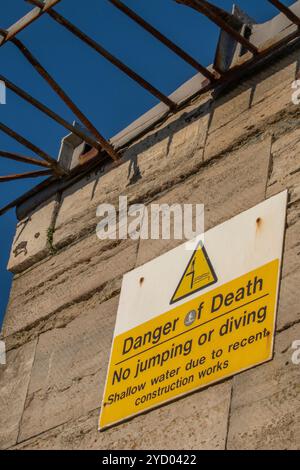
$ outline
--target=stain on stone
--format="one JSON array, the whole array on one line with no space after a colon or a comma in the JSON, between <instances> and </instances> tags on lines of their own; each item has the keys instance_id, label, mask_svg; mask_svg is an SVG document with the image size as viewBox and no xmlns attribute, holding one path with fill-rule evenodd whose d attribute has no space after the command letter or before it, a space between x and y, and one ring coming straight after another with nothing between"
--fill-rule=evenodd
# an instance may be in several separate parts
<instances>
[{"instance_id":1,"label":"stain on stone","mask_svg":"<svg viewBox=\"0 0 300 470\"><path fill-rule=\"evenodd\" d=\"M263 222L263 221L259 216L256 221L257 232L258 231L261 229Z\"/></svg>"},{"instance_id":2,"label":"stain on stone","mask_svg":"<svg viewBox=\"0 0 300 470\"><path fill-rule=\"evenodd\" d=\"M142 177L140 169L138 163L137 158L137 154L135 157L131 159L128 171L128 177L129 179L128 186L132 185L138 182Z\"/></svg>"},{"instance_id":3,"label":"stain on stone","mask_svg":"<svg viewBox=\"0 0 300 470\"><path fill-rule=\"evenodd\" d=\"M13 251L15 257L16 257L23 253L26 256L28 253L27 246L28 242L27 241L23 241L19 243Z\"/></svg>"}]
</instances>

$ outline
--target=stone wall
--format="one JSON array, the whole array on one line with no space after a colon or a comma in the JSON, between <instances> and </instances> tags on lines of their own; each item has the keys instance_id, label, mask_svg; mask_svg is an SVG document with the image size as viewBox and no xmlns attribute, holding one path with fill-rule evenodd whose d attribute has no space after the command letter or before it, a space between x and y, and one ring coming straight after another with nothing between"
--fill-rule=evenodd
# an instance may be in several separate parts
<instances>
[{"instance_id":1,"label":"stone wall","mask_svg":"<svg viewBox=\"0 0 300 470\"><path fill-rule=\"evenodd\" d=\"M283 56L276 58L262 69L238 82L229 90L200 97L135 142L126 150L123 163L117 167L101 168L50 200L19 224L8 267L15 275L2 333L7 346L7 367L0 367L0 448L24 449L225 449L300 448L299 367L291 363L291 343L300 337L300 312L298 290L300 286L300 256L299 241L300 219L300 108L292 103L292 83L297 77L300 50L295 48ZM290 191L274 360L129 421L102 433L97 432L97 423L109 356L120 289L123 274L176 246L179 241L98 241L95 232L97 207L101 202L116 203L120 194L129 196L129 202L205 203L206 230L251 207L286 188Z\"/></svg>"}]
</instances>

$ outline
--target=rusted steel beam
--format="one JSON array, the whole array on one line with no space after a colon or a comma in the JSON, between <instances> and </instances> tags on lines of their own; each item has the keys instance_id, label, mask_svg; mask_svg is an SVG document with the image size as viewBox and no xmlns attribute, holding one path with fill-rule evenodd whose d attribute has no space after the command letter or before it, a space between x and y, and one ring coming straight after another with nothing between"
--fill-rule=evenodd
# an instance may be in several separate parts
<instances>
[{"instance_id":1,"label":"rusted steel beam","mask_svg":"<svg viewBox=\"0 0 300 470\"><path fill-rule=\"evenodd\" d=\"M44 182L39 183L24 194L13 200L4 206L3 205L0 209L0 216L1 216L8 212L9 210L14 208L23 203L27 198L38 195L40 191L44 189L49 187L52 183L59 183L64 184L65 179L63 180L59 180L52 174L50 177L43 181ZM22 219L17 219L20 220Z\"/></svg>"},{"instance_id":2,"label":"rusted steel beam","mask_svg":"<svg viewBox=\"0 0 300 470\"><path fill-rule=\"evenodd\" d=\"M118 0L109 0L109 2L138 24L144 29L161 42L186 62L193 67L211 81L213 81L217 78L207 68L202 65L190 55L163 34L126 5L122 2Z\"/></svg>"},{"instance_id":3,"label":"rusted steel beam","mask_svg":"<svg viewBox=\"0 0 300 470\"><path fill-rule=\"evenodd\" d=\"M46 153L38 147L22 136L2 123L0 121L0 131L1 131L9 136L38 155L44 160L49 163L54 172L60 177L66 173L59 165L56 160L51 157Z\"/></svg>"},{"instance_id":4,"label":"rusted steel beam","mask_svg":"<svg viewBox=\"0 0 300 470\"><path fill-rule=\"evenodd\" d=\"M46 162L42 161L32 158L18 154L18 153L3 151L0 150L0 157L20 162L32 165L35 165L43 167L50 168L50 164Z\"/></svg>"},{"instance_id":5,"label":"rusted steel beam","mask_svg":"<svg viewBox=\"0 0 300 470\"><path fill-rule=\"evenodd\" d=\"M45 13L46 13L48 9L58 4L62 0L46 0L41 7L35 8L14 24L7 29L4 37L0 38L0 48L4 44L9 41L24 29L40 17Z\"/></svg>"},{"instance_id":6,"label":"rusted steel beam","mask_svg":"<svg viewBox=\"0 0 300 470\"><path fill-rule=\"evenodd\" d=\"M37 100L29 94L2 75L0 75L0 80L6 83L6 87L39 110L58 123L79 137L84 141L101 151L102 149L101 145L84 132L79 129L75 127L45 105Z\"/></svg>"},{"instance_id":7,"label":"rusted steel beam","mask_svg":"<svg viewBox=\"0 0 300 470\"><path fill-rule=\"evenodd\" d=\"M238 42L255 55L258 53L258 48L254 45L244 37L236 30L224 19L222 18L222 14L228 16L229 14L221 9L210 3L205 0L176 0L177 3L183 4L192 8L204 15L234 38Z\"/></svg>"},{"instance_id":8,"label":"rusted steel beam","mask_svg":"<svg viewBox=\"0 0 300 470\"><path fill-rule=\"evenodd\" d=\"M40 177L47 176L52 174L52 170L45 170L43 171L34 171L21 174L17 174L4 176L0 176L0 183L3 183L15 180L30 178L35 178Z\"/></svg>"},{"instance_id":9,"label":"rusted steel beam","mask_svg":"<svg viewBox=\"0 0 300 470\"><path fill-rule=\"evenodd\" d=\"M259 49L259 54L248 59L241 59L240 63L239 63L223 74L216 84L211 83L205 86L198 92L181 103L179 109L182 109L189 101L197 96L198 97L212 90L218 86L226 86L244 77L247 71L253 67L258 66L266 60L272 57L273 54L278 53L295 41L300 40L300 28L274 43L266 46L261 46Z\"/></svg>"},{"instance_id":10,"label":"rusted steel beam","mask_svg":"<svg viewBox=\"0 0 300 470\"><path fill-rule=\"evenodd\" d=\"M280 1L278 0L268 0L268 1L287 17L290 21L300 27L300 18L294 13L285 5Z\"/></svg>"},{"instance_id":11,"label":"rusted steel beam","mask_svg":"<svg viewBox=\"0 0 300 470\"><path fill-rule=\"evenodd\" d=\"M19 39L15 38L11 41L21 52L28 61L36 70L62 100L72 111L78 118L87 129L92 133L99 143L103 149L110 155L112 159L116 161L120 158L118 153L114 149L112 145L104 138L93 124L70 98L57 82L53 78L41 64L33 55L25 45Z\"/></svg>"},{"instance_id":12,"label":"rusted steel beam","mask_svg":"<svg viewBox=\"0 0 300 470\"><path fill-rule=\"evenodd\" d=\"M73 34L96 51L103 57L140 85L161 101L165 103L172 111L175 111L177 107L176 103L174 102L147 81L124 63L108 51L96 41L90 37L67 19L53 9L49 9L47 12L56 22L63 26ZM29 1L39 6L43 3L39 0L31 0Z\"/></svg>"},{"instance_id":13,"label":"rusted steel beam","mask_svg":"<svg viewBox=\"0 0 300 470\"><path fill-rule=\"evenodd\" d=\"M90 161L95 159L98 155L98 153L96 149L92 149L87 152L79 157L79 164L81 165L85 164Z\"/></svg>"},{"instance_id":14,"label":"rusted steel beam","mask_svg":"<svg viewBox=\"0 0 300 470\"><path fill-rule=\"evenodd\" d=\"M4 206L0 207L0 216L6 213L13 208L21 205L30 198L41 194L46 189L50 191L50 194L54 195L59 191L65 190L79 181L85 176L91 174L91 172L99 168L99 158L103 165L104 164L109 162L109 156L103 152L93 161L85 162L81 162L82 164L72 169L66 177L62 179L58 179L53 174L43 182L39 183L24 194L15 199ZM20 216L17 220L22 220L24 216ZM52 192L50 189L52 185ZM37 202L36 208L39 204Z\"/></svg>"}]
</instances>

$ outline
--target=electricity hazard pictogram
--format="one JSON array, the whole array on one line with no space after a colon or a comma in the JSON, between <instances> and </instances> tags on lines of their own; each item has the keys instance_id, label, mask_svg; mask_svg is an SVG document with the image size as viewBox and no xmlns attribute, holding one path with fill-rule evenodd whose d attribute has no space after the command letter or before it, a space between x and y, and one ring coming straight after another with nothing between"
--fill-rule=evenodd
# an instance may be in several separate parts
<instances>
[{"instance_id":1,"label":"electricity hazard pictogram","mask_svg":"<svg viewBox=\"0 0 300 470\"><path fill-rule=\"evenodd\" d=\"M171 305L217 282L217 277L204 246L202 242L200 242L197 247L192 256L176 289L170 302Z\"/></svg>"}]
</instances>

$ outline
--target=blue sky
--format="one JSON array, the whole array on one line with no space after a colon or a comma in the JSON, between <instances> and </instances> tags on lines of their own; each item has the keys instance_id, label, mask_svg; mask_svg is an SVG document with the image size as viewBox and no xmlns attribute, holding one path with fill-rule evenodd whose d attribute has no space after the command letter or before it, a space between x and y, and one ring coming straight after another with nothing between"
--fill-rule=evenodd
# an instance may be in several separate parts
<instances>
[{"instance_id":1,"label":"blue sky","mask_svg":"<svg viewBox=\"0 0 300 470\"><path fill-rule=\"evenodd\" d=\"M128 78L46 15L18 35L104 135L109 138L156 104L157 100ZM170 93L196 73L193 69L111 5L107 0L62 0L56 9L71 20L166 94ZM218 35L218 29L198 13L171 0L122 0L205 65L212 63ZM8 91L6 105L0 105L1 121L26 137L56 158L62 137L69 132L59 126ZM0 49L1 73L56 111L70 122L74 120L73 115L25 60L12 44L8 43ZM6 270L7 262L16 224L15 214L13 210L0 218L0 326L6 309L12 277ZM1 28L6 28L33 8L23 0L1 0ZM238 5L258 21L262 22L274 16L277 11L265 0L239 0ZM22 180L17 182L0 184L0 207L23 193L38 182L38 180ZM37 168L0 158L0 175L26 172ZM30 156L30 152L0 132L0 149L17 152ZM214 0L215 4L231 11L232 0ZM285 1L289 6L294 1Z\"/></svg>"}]
</instances>

